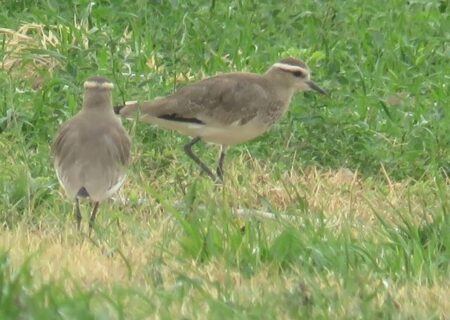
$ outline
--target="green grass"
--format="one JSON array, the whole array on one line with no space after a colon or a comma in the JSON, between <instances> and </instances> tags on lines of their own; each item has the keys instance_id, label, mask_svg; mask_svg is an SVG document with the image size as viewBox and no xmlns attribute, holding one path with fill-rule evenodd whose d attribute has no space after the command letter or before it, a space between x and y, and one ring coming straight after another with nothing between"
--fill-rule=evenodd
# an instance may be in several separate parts
<instances>
[{"instance_id":1,"label":"green grass","mask_svg":"<svg viewBox=\"0 0 450 320\"><path fill-rule=\"evenodd\" d=\"M450 158L449 78L450 62L450 9L447 1L141 1L18 1L8 1L0 7L0 34L0 200L0 319L47 319L242 318L263 319L285 318L444 319L450 314L450 250L449 186ZM182 152L186 137L142 124L125 122L133 139L133 158L129 178L117 200L102 204L93 239L75 231L71 204L63 198L52 165L48 149L60 124L79 110L83 80L95 74L106 76L115 82L114 102L156 98L203 76L235 70L263 72L281 57L291 55L307 61L314 80L331 93L326 97L308 93L294 98L288 115L266 135L230 150L225 167L227 181L223 190L215 188ZM277 213L279 219L239 218L234 214L237 208L249 208ZM213 162L217 152L213 146L199 146L200 155Z\"/></svg>"}]
</instances>

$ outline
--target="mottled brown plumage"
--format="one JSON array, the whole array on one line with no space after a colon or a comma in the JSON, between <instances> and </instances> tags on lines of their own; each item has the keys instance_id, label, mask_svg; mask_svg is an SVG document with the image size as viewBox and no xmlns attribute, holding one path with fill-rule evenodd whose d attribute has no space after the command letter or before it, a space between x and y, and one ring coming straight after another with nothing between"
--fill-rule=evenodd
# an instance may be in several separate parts
<instances>
[{"instance_id":1,"label":"mottled brown plumage","mask_svg":"<svg viewBox=\"0 0 450 320\"><path fill-rule=\"evenodd\" d=\"M194 138L185 148L188 155L195 160L211 178L215 179L215 175L191 151L191 146L200 140L222 145L222 151L216 174L221 178L223 171L221 167L226 147L253 139L264 133L278 120L286 113L292 96L299 91L314 90L324 93L323 89L310 80L309 70L305 63L295 58L286 58L275 64L263 75L241 72L223 74L199 81L178 90L167 97L152 101L138 102L129 102L119 111L121 115L128 118L137 117L142 121L156 124L164 128L173 129Z\"/></svg>"},{"instance_id":2,"label":"mottled brown plumage","mask_svg":"<svg viewBox=\"0 0 450 320\"><path fill-rule=\"evenodd\" d=\"M129 161L131 141L126 131L122 126L120 120L114 113L112 107L112 84L107 79L99 77L92 77L85 82L85 92L83 106L80 112L62 126L53 144L54 164L58 178L68 197L76 200L76 209L78 227L81 220L79 209L78 198L88 197L95 203L90 222L91 228L95 219L98 203L108 198L117 191L125 180L125 168Z\"/></svg>"}]
</instances>

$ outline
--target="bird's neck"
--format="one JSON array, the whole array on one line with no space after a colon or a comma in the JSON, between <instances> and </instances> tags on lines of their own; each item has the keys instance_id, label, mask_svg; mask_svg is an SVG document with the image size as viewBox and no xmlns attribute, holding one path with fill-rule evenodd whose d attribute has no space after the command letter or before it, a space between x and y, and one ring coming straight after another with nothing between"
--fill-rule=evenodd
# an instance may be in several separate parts
<instances>
[{"instance_id":1,"label":"bird's neck","mask_svg":"<svg viewBox=\"0 0 450 320\"><path fill-rule=\"evenodd\" d=\"M111 93L109 93L105 92L100 94L97 92L91 92L87 91L84 96L83 103L83 109L85 110L94 111L99 111L104 112L109 111L113 112L112 105L112 97Z\"/></svg>"},{"instance_id":2,"label":"bird's neck","mask_svg":"<svg viewBox=\"0 0 450 320\"><path fill-rule=\"evenodd\" d=\"M286 85L286 82L285 77L276 72L271 72L271 70L270 70L263 75L262 75L268 82L269 83L271 88L273 88L273 93L280 99L289 103L289 102L294 94L295 94L295 90L291 87Z\"/></svg>"}]
</instances>

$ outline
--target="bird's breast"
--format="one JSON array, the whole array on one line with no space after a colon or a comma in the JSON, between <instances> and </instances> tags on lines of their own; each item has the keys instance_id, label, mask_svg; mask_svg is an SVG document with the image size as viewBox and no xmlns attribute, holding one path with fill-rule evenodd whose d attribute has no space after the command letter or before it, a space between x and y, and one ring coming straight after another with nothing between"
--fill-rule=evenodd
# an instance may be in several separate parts
<instances>
[{"instance_id":1,"label":"bird's breast","mask_svg":"<svg viewBox=\"0 0 450 320\"><path fill-rule=\"evenodd\" d=\"M271 126L281 118L287 111L289 105L289 101L275 101L269 105L263 110L261 110L258 116L265 125L270 126Z\"/></svg>"}]
</instances>

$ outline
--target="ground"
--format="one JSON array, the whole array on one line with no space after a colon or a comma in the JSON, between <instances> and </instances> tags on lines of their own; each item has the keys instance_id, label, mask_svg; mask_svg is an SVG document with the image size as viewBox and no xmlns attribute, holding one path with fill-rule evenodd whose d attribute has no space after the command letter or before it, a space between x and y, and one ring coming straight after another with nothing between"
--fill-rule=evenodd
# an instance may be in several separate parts
<instances>
[{"instance_id":1,"label":"ground","mask_svg":"<svg viewBox=\"0 0 450 320\"><path fill-rule=\"evenodd\" d=\"M223 319L352 318L445 319L450 315L450 251L449 195L450 147L449 92L450 23L448 1L222 1L23 1L9 1L0 7L0 42L0 163L0 319L123 319L178 318ZM307 61L314 80L329 91L329 95L299 94L291 103L289 114L262 137L231 149L225 163L225 186L217 187L185 156L182 146L189 140L177 133L130 121L123 121L133 140L132 162L126 184L114 198L102 204L94 232L88 237L86 223L80 233L75 228L72 203L66 199L53 170L50 146L58 127L80 109L83 81L93 75L102 75L115 82L114 103L163 96L186 84L209 75L232 71L264 72L273 63L290 55ZM210 164L214 163L219 149L213 145L199 145L195 151ZM81 204L86 222L90 203Z\"/></svg>"}]
</instances>

